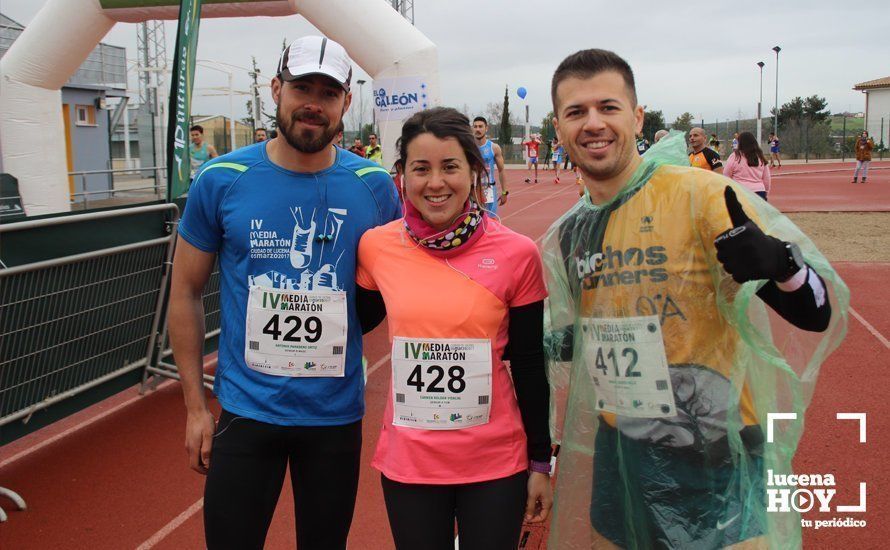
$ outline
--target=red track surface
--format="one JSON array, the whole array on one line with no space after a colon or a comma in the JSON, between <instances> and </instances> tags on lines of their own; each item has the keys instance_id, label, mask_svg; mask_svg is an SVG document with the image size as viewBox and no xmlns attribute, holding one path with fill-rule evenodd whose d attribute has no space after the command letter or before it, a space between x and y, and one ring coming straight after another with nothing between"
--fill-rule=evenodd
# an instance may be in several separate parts
<instances>
[{"instance_id":1,"label":"red track surface","mask_svg":"<svg viewBox=\"0 0 890 550\"><path fill-rule=\"evenodd\" d=\"M17 491L29 502L27 512L13 511L9 502L0 502L9 514L9 522L0 525L0 547L4 550L38 548L203 548L201 501L203 478L188 469L183 444L185 414L179 385L168 381L156 391L140 398L133 389L0 449L0 484ZM890 357L890 313L885 304L890 295L883 286L890 277L890 264L842 264L837 266L852 290L852 305L860 320L851 315L849 333L842 347L824 365L796 464L801 473L835 473L839 482L837 502L855 505L859 479L868 483L868 513L847 515L865 517L868 529L804 530L806 548L876 548L890 533L890 483L879 458L886 455L890 430L887 400L884 394ZM382 550L392 546L377 473L369 466L390 382L385 327L380 327L365 339L369 370L364 427L365 446L358 504L350 538L350 548ZM557 187L549 174L534 186L521 183L524 172L508 171L511 190L509 204L500 211L506 226L538 239L552 222L577 199L577 189L570 174ZM289 481L285 483L268 539L268 548L293 548L294 542L292 500ZM868 444L858 444L855 422L834 420L837 412L868 412ZM795 175L777 178L772 199L778 204L791 199ZM827 165L785 166L782 171L824 170ZM834 204L847 187L831 184L831 189L841 189L822 201ZM890 171L875 171L868 181L876 187ZM538 530L528 538L527 548L537 548L542 536ZM806 518L825 519L833 514L810 514Z\"/></svg>"},{"instance_id":2,"label":"red track surface","mask_svg":"<svg viewBox=\"0 0 890 550\"><path fill-rule=\"evenodd\" d=\"M780 169L772 169L772 187L769 199L772 204L784 212L825 211L890 211L890 161L875 161L871 163L867 184L851 184L855 163L786 164Z\"/></svg>"}]
</instances>

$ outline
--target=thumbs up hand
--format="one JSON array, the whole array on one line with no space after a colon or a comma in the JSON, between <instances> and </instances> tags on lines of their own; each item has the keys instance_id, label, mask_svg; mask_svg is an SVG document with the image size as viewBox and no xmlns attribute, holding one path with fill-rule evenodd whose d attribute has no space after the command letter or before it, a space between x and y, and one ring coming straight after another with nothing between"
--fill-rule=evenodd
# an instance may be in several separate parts
<instances>
[{"instance_id":1,"label":"thumbs up hand","mask_svg":"<svg viewBox=\"0 0 890 550\"><path fill-rule=\"evenodd\" d=\"M746 214L733 189L727 185L724 194L727 209L733 227L720 234L714 241L717 252L717 259L736 282L741 283L753 280L783 280L787 278L788 266L788 253L784 242L774 237L765 234Z\"/></svg>"}]
</instances>

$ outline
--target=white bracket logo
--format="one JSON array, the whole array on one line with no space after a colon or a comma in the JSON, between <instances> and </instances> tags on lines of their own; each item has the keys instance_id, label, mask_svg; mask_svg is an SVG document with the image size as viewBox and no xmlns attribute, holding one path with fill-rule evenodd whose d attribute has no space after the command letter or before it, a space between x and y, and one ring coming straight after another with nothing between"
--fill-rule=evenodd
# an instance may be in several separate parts
<instances>
[{"instance_id":1,"label":"white bracket logo","mask_svg":"<svg viewBox=\"0 0 890 550\"><path fill-rule=\"evenodd\" d=\"M774 443L774 420L797 420L797 413L767 413L767 443Z\"/></svg>"},{"instance_id":2,"label":"white bracket logo","mask_svg":"<svg viewBox=\"0 0 890 550\"><path fill-rule=\"evenodd\" d=\"M866 443L867 439L866 432L866 413L844 413L840 412L835 415L838 420L857 420L859 423L859 443ZM774 443L774 420L797 420L797 413L767 413L767 443Z\"/></svg>"},{"instance_id":3,"label":"white bracket logo","mask_svg":"<svg viewBox=\"0 0 890 550\"><path fill-rule=\"evenodd\" d=\"M866 443L866 413L837 413L835 417L839 420L857 420L859 423L859 443Z\"/></svg>"}]
</instances>

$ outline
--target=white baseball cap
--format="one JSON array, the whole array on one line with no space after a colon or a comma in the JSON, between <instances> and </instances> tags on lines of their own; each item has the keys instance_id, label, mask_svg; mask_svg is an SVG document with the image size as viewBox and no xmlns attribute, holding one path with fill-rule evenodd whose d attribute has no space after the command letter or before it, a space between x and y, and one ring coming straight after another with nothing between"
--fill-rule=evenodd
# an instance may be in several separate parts
<instances>
[{"instance_id":1,"label":"white baseball cap","mask_svg":"<svg viewBox=\"0 0 890 550\"><path fill-rule=\"evenodd\" d=\"M352 74L352 62L343 46L334 41L322 36L306 36L292 42L282 53L278 66L278 76L285 81L292 81L308 75L318 74L327 76L337 81L348 93Z\"/></svg>"}]
</instances>

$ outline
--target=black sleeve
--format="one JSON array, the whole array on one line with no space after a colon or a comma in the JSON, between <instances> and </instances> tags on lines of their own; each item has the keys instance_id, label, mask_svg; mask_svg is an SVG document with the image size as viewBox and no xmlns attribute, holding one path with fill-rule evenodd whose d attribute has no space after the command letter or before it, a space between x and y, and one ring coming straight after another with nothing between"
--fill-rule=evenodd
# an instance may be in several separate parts
<instances>
[{"instance_id":1,"label":"black sleeve","mask_svg":"<svg viewBox=\"0 0 890 550\"><path fill-rule=\"evenodd\" d=\"M712 149L706 147L706 148L702 151L712 170L718 168L722 167L723 165L720 155Z\"/></svg>"},{"instance_id":2,"label":"black sleeve","mask_svg":"<svg viewBox=\"0 0 890 550\"><path fill-rule=\"evenodd\" d=\"M357 313L362 330L362 334L366 334L378 326L386 316L385 304L380 292L366 289L357 284L356 287L356 307Z\"/></svg>"},{"instance_id":3,"label":"black sleeve","mask_svg":"<svg viewBox=\"0 0 890 550\"><path fill-rule=\"evenodd\" d=\"M807 266L807 281L799 288L792 292L786 292L780 289L774 281L770 281L757 292L758 296L784 319L793 325L801 329L814 332L821 332L827 329L831 316L831 306L824 281L814 270ZM819 288L814 289L811 283L813 275L818 281Z\"/></svg>"},{"instance_id":4,"label":"black sleeve","mask_svg":"<svg viewBox=\"0 0 890 550\"><path fill-rule=\"evenodd\" d=\"M508 333L512 376L519 407L528 442L528 454L530 460L546 462L550 460L551 450L551 442L549 432L549 387L545 365L543 343L543 300L531 304L509 308L509 324Z\"/></svg>"}]
</instances>

